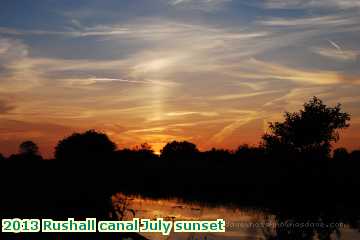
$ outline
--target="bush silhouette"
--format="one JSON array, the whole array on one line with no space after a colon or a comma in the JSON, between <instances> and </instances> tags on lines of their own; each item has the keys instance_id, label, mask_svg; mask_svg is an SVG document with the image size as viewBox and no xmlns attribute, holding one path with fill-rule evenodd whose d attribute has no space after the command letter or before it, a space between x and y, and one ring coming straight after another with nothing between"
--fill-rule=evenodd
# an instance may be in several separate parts
<instances>
[{"instance_id":1,"label":"bush silhouette","mask_svg":"<svg viewBox=\"0 0 360 240\"><path fill-rule=\"evenodd\" d=\"M110 140L106 134L97 132L94 130L90 130L83 133L75 133L59 142L55 149L55 159L63 161L97 161L106 160L112 157L112 155L116 149L116 145Z\"/></svg>"}]
</instances>

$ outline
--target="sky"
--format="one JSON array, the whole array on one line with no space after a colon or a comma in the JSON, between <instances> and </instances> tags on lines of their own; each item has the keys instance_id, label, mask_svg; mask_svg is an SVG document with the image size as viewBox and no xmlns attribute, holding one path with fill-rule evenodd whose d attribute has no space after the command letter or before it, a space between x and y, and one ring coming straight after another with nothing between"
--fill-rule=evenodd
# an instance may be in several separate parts
<instances>
[{"instance_id":1,"label":"sky","mask_svg":"<svg viewBox=\"0 0 360 240\"><path fill-rule=\"evenodd\" d=\"M360 147L360 2L356 0L131 0L1 0L0 7L0 152L6 155L17 152L18 146L22 141L31 139L39 145L41 153L46 157L51 157L56 142L74 132L95 129L105 132L120 148L131 147L147 142L158 152L166 142L173 140L185 140L193 142L202 150L213 147L234 149L241 144L258 144L262 134L268 130L268 122L283 120L283 111L297 111L313 96L317 96L330 106L340 102L344 110L352 114L351 127L341 133L341 140L336 145L354 149Z\"/></svg>"}]
</instances>

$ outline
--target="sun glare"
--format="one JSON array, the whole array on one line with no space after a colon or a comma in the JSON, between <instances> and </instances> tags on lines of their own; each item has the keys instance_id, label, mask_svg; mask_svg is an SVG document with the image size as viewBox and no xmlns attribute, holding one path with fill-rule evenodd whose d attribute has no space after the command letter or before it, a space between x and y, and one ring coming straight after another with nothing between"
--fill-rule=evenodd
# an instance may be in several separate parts
<instances>
[{"instance_id":1,"label":"sun glare","mask_svg":"<svg viewBox=\"0 0 360 240\"><path fill-rule=\"evenodd\" d=\"M150 72L157 72L167 68L171 63L172 61L169 59L156 59L148 62L143 63L135 66L135 71L137 72L141 72L145 73Z\"/></svg>"}]
</instances>

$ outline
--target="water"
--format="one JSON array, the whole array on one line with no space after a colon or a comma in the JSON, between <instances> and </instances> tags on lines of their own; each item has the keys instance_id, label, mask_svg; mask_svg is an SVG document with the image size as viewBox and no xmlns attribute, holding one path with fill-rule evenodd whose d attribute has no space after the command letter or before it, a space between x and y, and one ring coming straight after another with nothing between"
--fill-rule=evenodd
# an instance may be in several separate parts
<instances>
[{"instance_id":1,"label":"water","mask_svg":"<svg viewBox=\"0 0 360 240\"><path fill-rule=\"evenodd\" d=\"M166 220L209 220L224 219L226 222L226 233L176 233L172 232L168 237L157 233L142 233L142 235L150 239L170 240L174 239L178 240L185 239L224 239L229 240L236 239L253 240L268 239L267 236L275 236L275 216L258 210L250 209L244 209L228 206L209 206L197 203L190 203L184 202L178 199L148 199L136 196L126 196L123 194L119 193L113 196L113 204L116 211L116 217L120 220L130 220L134 217L141 218L146 218L154 220L157 218L163 218ZM340 238L336 234L332 234L332 239L339 239L351 240L360 239L360 232L350 228L342 223L340 226L341 236Z\"/></svg>"}]
</instances>

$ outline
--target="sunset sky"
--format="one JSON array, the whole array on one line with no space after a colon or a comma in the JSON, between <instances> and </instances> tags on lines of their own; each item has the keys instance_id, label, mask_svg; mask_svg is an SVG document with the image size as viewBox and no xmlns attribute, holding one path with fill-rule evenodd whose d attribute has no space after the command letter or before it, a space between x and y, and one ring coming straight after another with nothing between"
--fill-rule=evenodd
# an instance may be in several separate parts
<instances>
[{"instance_id":1,"label":"sunset sky","mask_svg":"<svg viewBox=\"0 0 360 240\"><path fill-rule=\"evenodd\" d=\"M342 141L336 146L345 146L351 149L360 147L360 0L121 0L2 0L0 4L0 152L6 155L16 152L21 141L30 139L37 142L44 157L51 157L57 141L75 131L94 129L106 132L119 148L128 147L147 142L157 151L167 142L174 139L192 141L202 149L217 147L234 148L243 143L257 144L269 121L281 120L283 111L298 111L304 102L314 95L319 96L327 105L343 104L343 109L352 114L351 127L342 134Z\"/></svg>"}]
</instances>

